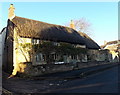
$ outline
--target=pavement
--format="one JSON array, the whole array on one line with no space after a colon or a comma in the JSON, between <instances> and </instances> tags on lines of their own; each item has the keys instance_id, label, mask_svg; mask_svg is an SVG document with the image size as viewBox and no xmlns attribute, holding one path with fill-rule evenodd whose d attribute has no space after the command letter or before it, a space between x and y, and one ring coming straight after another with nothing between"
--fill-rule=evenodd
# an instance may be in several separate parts
<instances>
[{"instance_id":1,"label":"pavement","mask_svg":"<svg viewBox=\"0 0 120 95\"><path fill-rule=\"evenodd\" d=\"M118 73L120 66L118 65L109 65L109 69L107 65L104 65L104 66L100 68L99 66L91 68L93 69L87 68L85 70L85 67L82 71L80 70L76 70L72 72L73 71L62 73L56 74L52 74L39 77L35 78L30 78L28 79L24 78L16 77L9 79L6 78L9 76L8 74L3 72L3 88L10 92L20 94L20 95L23 94L28 95L24 93L28 93L118 93L119 89L118 88L119 85L118 84L120 83L118 79L119 75ZM82 74L86 76L80 77L79 77L81 73ZM98 72L93 74L93 71ZM105 68L107 69L103 69L103 67ZM83 73L83 72L87 72L87 73ZM89 74L89 72L90 72L92 73ZM74 79L73 77L74 74ZM71 74L71 78L70 76Z\"/></svg>"}]
</instances>

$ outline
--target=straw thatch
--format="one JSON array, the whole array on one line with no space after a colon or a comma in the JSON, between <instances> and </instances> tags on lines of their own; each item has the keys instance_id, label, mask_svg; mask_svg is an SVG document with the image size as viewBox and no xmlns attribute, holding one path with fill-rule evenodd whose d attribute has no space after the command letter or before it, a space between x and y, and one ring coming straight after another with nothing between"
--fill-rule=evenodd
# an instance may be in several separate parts
<instances>
[{"instance_id":1,"label":"straw thatch","mask_svg":"<svg viewBox=\"0 0 120 95\"><path fill-rule=\"evenodd\" d=\"M86 48L91 49L100 49L100 46L94 41L86 34L82 32L79 31L78 33L82 36L86 46Z\"/></svg>"},{"instance_id":2,"label":"straw thatch","mask_svg":"<svg viewBox=\"0 0 120 95\"><path fill-rule=\"evenodd\" d=\"M48 40L58 42L66 42L75 44L79 44L83 45L84 43L83 39L82 38L74 29L58 25L50 24L43 22L29 19L16 16L12 21L18 29L19 30L18 35L22 37L32 38L37 39L44 40Z\"/></svg>"},{"instance_id":3,"label":"straw thatch","mask_svg":"<svg viewBox=\"0 0 120 95\"><path fill-rule=\"evenodd\" d=\"M96 43L89 37L85 34L81 32L78 33L78 32L71 28L63 26L58 25L50 24L43 22L29 19L16 16L15 17L12 21L12 27L13 26L16 27L17 27L18 33L19 36L29 38L44 40L47 40L57 42L65 42L74 44L87 45L85 46L89 49L100 49L99 45ZM11 26L11 25L8 24L11 23L10 19L7 26Z\"/></svg>"},{"instance_id":4,"label":"straw thatch","mask_svg":"<svg viewBox=\"0 0 120 95\"><path fill-rule=\"evenodd\" d=\"M101 46L101 48L105 48L107 45L111 45L114 44L118 45L118 43L120 40L116 40L114 41L110 41L105 44Z\"/></svg>"}]
</instances>

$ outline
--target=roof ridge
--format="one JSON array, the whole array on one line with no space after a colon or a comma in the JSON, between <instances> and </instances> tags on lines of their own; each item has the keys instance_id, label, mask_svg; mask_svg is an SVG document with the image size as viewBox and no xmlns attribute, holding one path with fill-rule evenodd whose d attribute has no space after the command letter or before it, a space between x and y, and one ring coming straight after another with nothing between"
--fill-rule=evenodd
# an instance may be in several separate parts
<instances>
[{"instance_id":1,"label":"roof ridge","mask_svg":"<svg viewBox=\"0 0 120 95\"><path fill-rule=\"evenodd\" d=\"M63 27L67 28L72 29L72 28L66 26L55 24L45 22L33 19L23 17L17 16L14 17L18 17L24 19L30 20L43 23L50 25ZM73 28L73 30L74 30L74 29ZM75 31L76 31L76 30L75 29Z\"/></svg>"}]
</instances>

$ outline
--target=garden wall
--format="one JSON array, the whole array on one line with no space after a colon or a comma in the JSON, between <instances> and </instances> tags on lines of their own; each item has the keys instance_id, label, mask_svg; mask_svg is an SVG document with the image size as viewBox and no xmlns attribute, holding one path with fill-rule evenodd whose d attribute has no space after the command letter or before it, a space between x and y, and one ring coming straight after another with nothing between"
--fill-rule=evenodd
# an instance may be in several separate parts
<instances>
[{"instance_id":1,"label":"garden wall","mask_svg":"<svg viewBox=\"0 0 120 95\"><path fill-rule=\"evenodd\" d=\"M32 63L20 63L19 66L21 68L20 71L21 75L24 76L29 77L38 76L46 74L60 72L73 70L78 69L90 67L98 65L105 64L105 62L86 62L82 63L78 62L80 63L71 63L57 64L49 64L39 65L33 66Z\"/></svg>"}]
</instances>

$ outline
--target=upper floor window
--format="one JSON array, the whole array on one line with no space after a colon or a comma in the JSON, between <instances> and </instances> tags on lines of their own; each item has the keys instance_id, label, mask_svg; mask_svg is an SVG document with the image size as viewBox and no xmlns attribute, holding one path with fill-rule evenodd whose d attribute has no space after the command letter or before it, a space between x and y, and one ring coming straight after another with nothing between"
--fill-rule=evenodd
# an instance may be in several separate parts
<instances>
[{"instance_id":1,"label":"upper floor window","mask_svg":"<svg viewBox=\"0 0 120 95\"><path fill-rule=\"evenodd\" d=\"M32 42L34 44L40 44L40 40L38 39L33 39Z\"/></svg>"}]
</instances>

